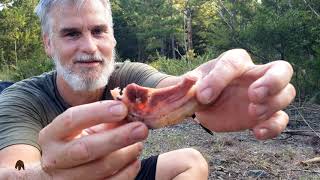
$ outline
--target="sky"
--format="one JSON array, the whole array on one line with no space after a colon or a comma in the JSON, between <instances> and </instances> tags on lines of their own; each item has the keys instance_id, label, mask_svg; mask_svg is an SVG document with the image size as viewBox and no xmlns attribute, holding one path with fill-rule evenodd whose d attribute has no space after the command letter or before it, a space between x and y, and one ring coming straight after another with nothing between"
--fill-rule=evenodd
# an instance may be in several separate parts
<instances>
[{"instance_id":1,"label":"sky","mask_svg":"<svg viewBox=\"0 0 320 180\"><path fill-rule=\"evenodd\" d=\"M5 7L4 4L0 3L0 11ZM7 4L10 5L8 6L12 5L13 2L11 2Z\"/></svg>"}]
</instances>

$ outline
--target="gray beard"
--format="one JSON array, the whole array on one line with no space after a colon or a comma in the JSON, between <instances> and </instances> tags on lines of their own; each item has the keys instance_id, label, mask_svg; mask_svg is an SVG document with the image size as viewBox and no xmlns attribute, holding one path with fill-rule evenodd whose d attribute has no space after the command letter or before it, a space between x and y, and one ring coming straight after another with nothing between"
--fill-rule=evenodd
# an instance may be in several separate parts
<instances>
[{"instance_id":1,"label":"gray beard","mask_svg":"<svg viewBox=\"0 0 320 180\"><path fill-rule=\"evenodd\" d=\"M82 91L80 92L86 91L88 92L97 90L105 87L108 83L110 77L114 70L115 58L115 52L114 49L112 54L113 54L111 59L107 60L109 59L104 58L103 67L100 75L96 78L86 77L87 72L86 71L82 71L79 73L72 72L71 65L65 66L61 65L59 58L56 56L53 58L57 72L58 75L62 77L69 86L75 91Z\"/></svg>"}]
</instances>

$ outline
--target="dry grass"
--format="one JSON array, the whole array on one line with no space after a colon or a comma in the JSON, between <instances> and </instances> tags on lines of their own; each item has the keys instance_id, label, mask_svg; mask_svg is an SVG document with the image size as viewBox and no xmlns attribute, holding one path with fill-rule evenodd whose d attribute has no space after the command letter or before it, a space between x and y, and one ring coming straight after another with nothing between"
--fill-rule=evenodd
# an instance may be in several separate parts
<instances>
[{"instance_id":1,"label":"dry grass","mask_svg":"<svg viewBox=\"0 0 320 180\"><path fill-rule=\"evenodd\" d=\"M249 131L236 133L215 133L213 137L207 133L196 124L190 120L178 125L172 127L151 131L148 139L145 144L145 149L143 157L161 153L180 148L192 147L200 151L204 156L208 162L210 167L210 179L320 179L320 163L305 164L301 164L302 161L320 156L320 139L315 132L320 130L320 106L314 105L306 105L299 108L288 108L287 111L290 115L291 121L287 130L289 132L297 131L299 134L283 133L277 138L265 141L256 141Z\"/></svg>"}]
</instances>

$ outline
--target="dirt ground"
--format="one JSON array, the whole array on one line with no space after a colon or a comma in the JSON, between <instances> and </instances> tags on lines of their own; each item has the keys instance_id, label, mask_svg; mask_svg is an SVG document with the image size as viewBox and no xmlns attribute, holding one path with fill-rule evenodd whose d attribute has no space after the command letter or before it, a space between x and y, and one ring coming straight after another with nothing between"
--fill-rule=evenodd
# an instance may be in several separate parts
<instances>
[{"instance_id":1,"label":"dirt ground","mask_svg":"<svg viewBox=\"0 0 320 180\"><path fill-rule=\"evenodd\" d=\"M320 106L311 104L302 106L297 106L291 105L286 111L290 117L290 122L285 132L276 138L264 141L257 141L249 131L234 133L216 133L212 136L205 131L197 124L190 119L181 124L166 128L151 131L148 139L145 144L145 149L142 156L145 157L177 149L191 147L200 151L206 159L209 165L209 179L320 179L320 163L304 164L300 162L320 156Z\"/></svg>"}]
</instances>

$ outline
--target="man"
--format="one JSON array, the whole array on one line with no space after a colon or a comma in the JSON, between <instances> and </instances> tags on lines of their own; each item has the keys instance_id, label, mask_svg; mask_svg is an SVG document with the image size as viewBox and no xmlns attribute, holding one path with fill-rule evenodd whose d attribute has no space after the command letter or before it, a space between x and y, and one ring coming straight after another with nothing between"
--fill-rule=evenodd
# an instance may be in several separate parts
<instances>
[{"instance_id":1,"label":"man","mask_svg":"<svg viewBox=\"0 0 320 180\"><path fill-rule=\"evenodd\" d=\"M147 128L143 123L137 122L124 124L120 122L127 116L127 108L120 102L111 100L109 90L118 86L122 88L132 82L145 86L160 88L175 84L183 79L184 75L178 77L165 75L158 72L146 65L132 63L114 64L114 50L116 42L113 35L112 20L109 0L41 0L37 8L37 13L41 20L45 49L47 54L53 58L56 65L56 70L15 84L4 91L0 98L0 168L0 178L53 179L207 179L208 175L207 163L198 151L191 149L185 149L168 152L145 160L141 164L137 158L142 150L142 141L146 139L148 132ZM225 53L218 58L202 65L187 74L198 76L199 80L197 84L197 98L200 103L210 105L205 109L195 113L197 118L205 127L217 132L236 131L247 129L252 129L255 136L259 139L271 138L282 132L288 123L288 115L281 110L291 102L296 94L294 88L289 82L292 75L292 68L287 62L279 61L264 65L254 65L249 56L244 50L232 50ZM13 169L18 160L22 160L26 169L19 171Z\"/></svg>"}]
</instances>

